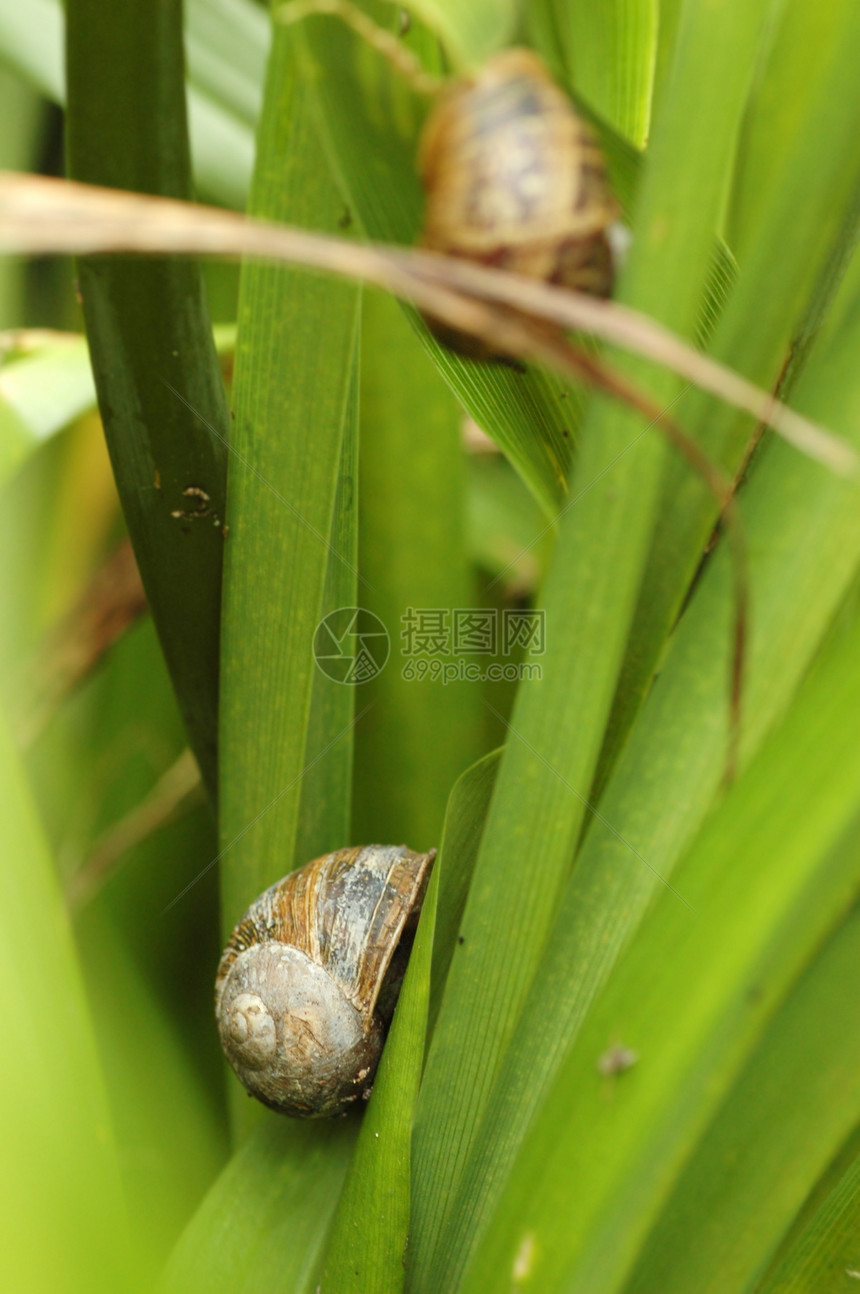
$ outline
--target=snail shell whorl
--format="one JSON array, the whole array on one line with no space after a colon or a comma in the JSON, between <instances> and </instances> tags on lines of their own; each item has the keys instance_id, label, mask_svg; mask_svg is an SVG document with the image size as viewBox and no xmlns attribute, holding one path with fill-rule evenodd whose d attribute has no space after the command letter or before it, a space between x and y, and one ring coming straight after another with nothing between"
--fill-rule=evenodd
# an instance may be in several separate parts
<instances>
[{"instance_id":1,"label":"snail shell whorl","mask_svg":"<svg viewBox=\"0 0 860 1294\"><path fill-rule=\"evenodd\" d=\"M270 887L254 902L237 925L222 956L216 980L216 1015L223 1048L243 1084L265 1104L297 1116L336 1115L370 1088L405 966L410 941L435 853L416 854L402 846L373 846L341 850L316 860Z\"/></svg>"},{"instance_id":2,"label":"snail shell whorl","mask_svg":"<svg viewBox=\"0 0 860 1294\"><path fill-rule=\"evenodd\" d=\"M502 268L533 278L600 295L608 295L612 286L612 255L605 231L619 213L608 187L602 153L588 125L578 114L537 55L526 49L509 49L496 56L472 77L457 81L441 94L424 125L418 161L426 196L421 245L427 249ZM444 328L436 329L442 340L467 353L480 354L480 345Z\"/></svg>"}]
</instances>

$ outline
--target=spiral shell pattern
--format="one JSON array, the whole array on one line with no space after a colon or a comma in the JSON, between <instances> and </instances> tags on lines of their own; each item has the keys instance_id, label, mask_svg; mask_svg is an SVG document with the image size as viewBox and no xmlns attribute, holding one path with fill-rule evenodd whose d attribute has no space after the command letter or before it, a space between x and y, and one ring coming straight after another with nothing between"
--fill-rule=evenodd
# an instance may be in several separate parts
<instances>
[{"instance_id":1,"label":"spiral shell pattern","mask_svg":"<svg viewBox=\"0 0 860 1294\"><path fill-rule=\"evenodd\" d=\"M224 1051L244 1085L265 1104L293 1115L311 1117L338 1114L369 1091L400 984L435 851L420 855L402 846L374 845L341 850L321 857L271 886L251 905L234 930L223 953L216 980L216 1016Z\"/></svg>"}]
</instances>

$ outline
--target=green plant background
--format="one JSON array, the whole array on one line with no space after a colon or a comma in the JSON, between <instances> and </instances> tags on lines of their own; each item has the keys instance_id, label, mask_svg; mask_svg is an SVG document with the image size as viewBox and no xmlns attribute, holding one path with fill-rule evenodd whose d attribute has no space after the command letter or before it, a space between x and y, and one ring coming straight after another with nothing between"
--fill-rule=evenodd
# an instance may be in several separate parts
<instances>
[{"instance_id":1,"label":"green plant background","mask_svg":"<svg viewBox=\"0 0 860 1294\"><path fill-rule=\"evenodd\" d=\"M12 1290L373 1294L528 1290L585 1294L838 1294L860 1272L860 1041L855 1012L860 874L860 491L769 435L741 415L653 365L614 353L612 363L672 414L738 485L751 585L737 778L725 785L735 587L713 495L638 414L547 372L467 362L441 349L415 313L359 286L272 266L115 259L37 262L0 264L0 326L55 331L2 336L0 372L0 700L0 958L7 990L0 1086L2 1288ZM860 263L854 255L860 207L860 17L853 0L531 0L422 0L402 40L430 72L455 74L515 42L533 45L596 126L632 241L615 293L860 447ZM1 166L211 202L351 238L414 242L422 216L415 147L428 104L384 57L332 15L286 24L250 0L107 6L88 0L0 0ZM259 890L321 851L369 839L441 847L412 959L369 1106L360 1118L298 1124L251 1105L222 1061L210 1012L220 941ZM399 621L409 607L542 608L547 620L540 680L409 682L400 675ZM46 662L95 574L129 534L150 604L68 694L44 704ZM362 688L336 687L312 663L313 628L331 609L359 604L381 616L393 639L388 668ZM401 34L400 14L383 3L362 5L378 24ZM191 486L209 495L206 517L178 517ZM633 1064L612 1073L612 1048L630 1049Z\"/></svg>"}]
</instances>

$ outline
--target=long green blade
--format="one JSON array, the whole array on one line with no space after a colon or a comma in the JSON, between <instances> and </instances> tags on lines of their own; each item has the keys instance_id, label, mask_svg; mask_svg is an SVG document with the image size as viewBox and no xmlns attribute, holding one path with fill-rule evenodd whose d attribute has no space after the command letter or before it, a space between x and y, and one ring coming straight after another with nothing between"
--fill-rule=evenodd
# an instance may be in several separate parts
<instances>
[{"instance_id":1,"label":"long green blade","mask_svg":"<svg viewBox=\"0 0 860 1294\"><path fill-rule=\"evenodd\" d=\"M385 668L360 691L360 704L374 705L358 732L353 822L355 840L405 840L412 848L425 849L439 845L448 795L453 782L478 754L482 712L476 683L431 673L434 667L452 664L447 658L425 658L416 639L403 639L416 627L442 616L453 641L453 618L467 614L477 600L465 559L465 464L460 435L461 412L433 368L395 301L367 294L363 325L360 514L361 604L380 618L389 635L390 655Z\"/></svg>"},{"instance_id":2,"label":"long green blade","mask_svg":"<svg viewBox=\"0 0 860 1294\"><path fill-rule=\"evenodd\" d=\"M709 822L668 891L664 889L553 1082L461 1288L467 1291L492 1288L516 1267L522 1289L564 1288L591 1294L618 1289L630 1269L642 1238L708 1118L715 1112L767 1021L824 937L848 909L859 878L857 849L845 838L860 810L860 747L854 727L839 720L860 703L860 621L828 649L788 717ZM616 1075L608 1095L596 1067L614 1038L640 1058L629 1074Z\"/></svg>"},{"instance_id":3,"label":"long green blade","mask_svg":"<svg viewBox=\"0 0 860 1294\"><path fill-rule=\"evenodd\" d=\"M418 0L413 6L415 12L442 40L454 63L461 66L477 66L498 49L510 42L518 16L516 0Z\"/></svg>"},{"instance_id":4,"label":"long green blade","mask_svg":"<svg viewBox=\"0 0 860 1294\"><path fill-rule=\"evenodd\" d=\"M650 126L652 84L656 60L659 8L656 0L615 0L599 5L589 4L587 0L542 0L537 7L546 11L539 20L530 13L529 22L542 22L544 30L552 32L569 81L589 105L639 148L646 143Z\"/></svg>"},{"instance_id":5,"label":"long green blade","mask_svg":"<svg viewBox=\"0 0 860 1294\"><path fill-rule=\"evenodd\" d=\"M488 804L498 760L491 755L465 772L452 789L445 820L444 835L425 902L406 977L374 1085L373 1093L335 1220L324 1266L322 1286L340 1291L395 1290L403 1288L409 1232L411 1136L428 1031L434 1022L433 997L439 995L447 970Z\"/></svg>"},{"instance_id":6,"label":"long green blade","mask_svg":"<svg viewBox=\"0 0 860 1294\"><path fill-rule=\"evenodd\" d=\"M846 1288L846 1279L858 1280L857 1253L860 1242L860 1135L856 1129L810 1196L757 1288L758 1294L838 1294Z\"/></svg>"},{"instance_id":7,"label":"long green blade","mask_svg":"<svg viewBox=\"0 0 860 1294\"><path fill-rule=\"evenodd\" d=\"M845 219L860 185L860 147L855 126L860 97L852 51L860 40L860 15L851 1L839 4L838 22L824 18L838 6L823 7L816 24L813 66L818 73L798 81L785 80L780 63L765 85L776 79L782 98L805 104L800 127L782 140L778 151L785 164L771 176L759 214L756 239L711 341L716 356L766 388L775 386L818 295L820 280L831 275L834 255L845 238L857 235ZM663 506L631 636L605 757L608 767L650 682L664 642L700 562L719 506L688 466L674 457L667 467ZM691 428L712 460L722 463L730 477L741 468L754 429L744 415L726 417L726 411L699 392L692 392L677 406L678 419Z\"/></svg>"},{"instance_id":8,"label":"long green blade","mask_svg":"<svg viewBox=\"0 0 860 1294\"><path fill-rule=\"evenodd\" d=\"M339 707L352 691L319 674L313 655L314 632L323 612L330 561L354 578L355 502L336 513L346 420L352 416L358 294L353 287L271 267L249 265L243 268L235 378L234 452L230 461L230 505L223 636L221 873L224 928L229 930L260 891L307 858L296 857L304 776L313 760L322 763L328 791L340 806L349 804L350 759L327 762L328 752L351 744L351 719L323 740L322 727L340 720ZM339 219L342 205L327 173L292 57L289 30L278 31L268 71L252 205L255 214L331 229ZM339 693L336 703L314 727L314 750L308 748L313 690L324 685Z\"/></svg>"},{"instance_id":9,"label":"long green blade","mask_svg":"<svg viewBox=\"0 0 860 1294\"><path fill-rule=\"evenodd\" d=\"M0 726L0 783L3 789L3 810L0 814L0 964L8 990L5 1012L8 1039L15 1041L0 1067L0 1134L3 1146L3 1244L0 1252L2 1287L45 1294L52 1290L105 1293L133 1289L129 1235L104 1087L72 937L52 864L17 756L3 722ZM32 922L22 916L38 913L39 937L34 939Z\"/></svg>"},{"instance_id":10,"label":"long green blade","mask_svg":"<svg viewBox=\"0 0 860 1294\"><path fill-rule=\"evenodd\" d=\"M658 493L661 445L631 414L593 404L572 493L580 501L564 515L544 595L547 634L555 646L546 659L542 681L521 686L462 925L466 945L456 950L427 1066L416 1122L416 1180L410 1260L416 1288L431 1288L441 1237L459 1178L546 939L574 849L649 540ZM637 235L621 290L624 298L657 312L672 325L691 331L711 248L723 174L744 97L762 15L758 6L734 6L729 39L725 13L697 10L679 58L672 97L655 132L652 158L637 208ZM677 389L672 381L653 379L658 397L670 404ZM709 106L718 101L725 107L717 132ZM629 371L642 381L642 369L631 364Z\"/></svg>"},{"instance_id":11,"label":"long green blade","mask_svg":"<svg viewBox=\"0 0 860 1294\"><path fill-rule=\"evenodd\" d=\"M228 411L213 341L200 269L184 257L168 261L82 260L79 280L102 419L118 487L141 574L192 745L211 794L216 789L219 634ZM76 0L68 6L67 61L68 93L67 132L70 175L87 182L181 198L189 196L190 178L184 99L181 15L178 5L163 8L156 21L147 0L105 10L96 0Z\"/></svg>"},{"instance_id":12,"label":"long green blade","mask_svg":"<svg viewBox=\"0 0 860 1294\"><path fill-rule=\"evenodd\" d=\"M679 1294L695 1288L705 1294L736 1294L749 1288L750 1275L759 1271L830 1160L860 1118L860 1039L851 1024L855 1003L851 989L852 972L860 954L860 914L855 913L836 932L765 1031L752 1058L695 1153L638 1260L626 1294ZM855 823L841 847L857 853L860 831Z\"/></svg>"},{"instance_id":13,"label":"long green blade","mask_svg":"<svg viewBox=\"0 0 860 1294\"><path fill-rule=\"evenodd\" d=\"M452 1226L446 1236L445 1265L455 1270L475 1240L482 1214L489 1215L532 1118L614 964L663 881L671 883L673 870L718 792L725 765L727 730L726 681L729 675L734 592L729 562L724 557L707 573L669 651L659 681L640 712L629 741L600 800L564 897L553 934L490 1100L486 1117L452 1211ZM750 548L750 583L754 613L748 646L742 760L752 755L773 723L784 713L860 563L860 521L855 490L802 460L787 445L775 444L747 490L744 517ZM797 391L802 407L838 427L856 428L860 413L854 381L859 321L857 283L842 326L815 358Z\"/></svg>"},{"instance_id":14,"label":"long green blade","mask_svg":"<svg viewBox=\"0 0 860 1294\"><path fill-rule=\"evenodd\" d=\"M257 1294L276 1289L284 1294L312 1294L315 1288L314 1274L353 1149L358 1124L355 1120L330 1121L323 1125L286 1119L270 1112L219 1176L178 1243L158 1287L159 1294Z\"/></svg>"}]
</instances>

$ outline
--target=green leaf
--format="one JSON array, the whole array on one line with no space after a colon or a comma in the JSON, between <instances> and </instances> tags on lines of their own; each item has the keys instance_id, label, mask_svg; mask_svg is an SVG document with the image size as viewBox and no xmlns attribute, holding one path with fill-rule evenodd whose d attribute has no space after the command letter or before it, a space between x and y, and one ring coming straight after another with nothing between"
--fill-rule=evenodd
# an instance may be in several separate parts
<instances>
[{"instance_id":1,"label":"green leaf","mask_svg":"<svg viewBox=\"0 0 860 1294\"><path fill-rule=\"evenodd\" d=\"M463 774L452 789L446 817L441 878L436 916L428 1028L429 1035L435 1026L452 958L457 944L462 918L501 757L501 751L494 751L479 761Z\"/></svg>"},{"instance_id":2,"label":"green leaf","mask_svg":"<svg viewBox=\"0 0 860 1294\"><path fill-rule=\"evenodd\" d=\"M302 780L294 859L299 864L340 848L356 838L351 829L353 766L353 743L351 735L355 709L355 687L334 681L319 669L312 674L311 703L305 739L305 770ZM330 535L330 545L321 610L321 617L357 603L358 524L359 438L358 363L355 355L351 364L352 379L345 410L339 470ZM367 710L367 699L362 695L362 710Z\"/></svg>"},{"instance_id":3,"label":"green leaf","mask_svg":"<svg viewBox=\"0 0 860 1294\"><path fill-rule=\"evenodd\" d=\"M655 102L664 89L667 77L670 75L674 57L680 19L684 6L684 0L660 0L656 62L654 74L654 96Z\"/></svg>"},{"instance_id":4,"label":"green leaf","mask_svg":"<svg viewBox=\"0 0 860 1294\"><path fill-rule=\"evenodd\" d=\"M412 1126L425 1052L426 1037L435 1017L434 999L438 1000L444 985L498 762L494 753L468 769L454 785L448 804L442 845L427 892L409 966L374 1085L373 1093L335 1220L323 1272L323 1287L338 1291L397 1290L403 1288L409 1225L410 1166Z\"/></svg>"},{"instance_id":5,"label":"green leaf","mask_svg":"<svg viewBox=\"0 0 860 1294\"><path fill-rule=\"evenodd\" d=\"M498 454L471 454L468 466L469 488L468 494L469 544L473 559L482 572L516 590L534 590L552 546L552 530L508 462Z\"/></svg>"},{"instance_id":6,"label":"green leaf","mask_svg":"<svg viewBox=\"0 0 860 1294\"><path fill-rule=\"evenodd\" d=\"M834 262L844 269L843 242L857 233L845 215L853 209L860 178L860 146L854 126L860 100L851 51L860 37L857 8L848 0L841 4L841 24L821 23L817 61L825 61L828 75L782 86L786 96L805 103L802 124L786 144L785 164L767 190L768 203L759 213L756 242L711 340L714 355L768 389L778 382L794 338L804 335L810 307L820 323L819 295L822 278L831 294ZM719 506L690 467L674 456L668 465L661 514L635 620L604 757L604 772L610 765L650 681L665 640L698 567ZM741 469L752 433L749 417L729 414L708 397L694 390L676 406L680 424L695 429L696 438L711 459L722 463L731 476Z\"/></svg>"},{"instance_id":7,"label":"green leaf","mask_svg":"<svg viewBox=\"0 0 860 1294\"><path fill-rule=\"evenodd\" d=\"M496 1288L513 1270L522 1289L617 1290L628 1273L644 1234L706 1123L723 1099L766 1024L823 939L851 905L859 879L857 847L848 836L860 807L860 749L855 730L838 719L860 702L860 620L827 650L789 715L711 819L669 889L663 890L553 1081L462 1284L463 1291ZM635 1050L639 1059L632 1070L603 1085L595 1067L613 1041ZM576 1208L570 1209L571 1183L576 1183Z\"/></svg>"},{"instance_id":8,"label":"green leaf","mask_svg":"<svg viewBox=\"0 0 860 1294\"><path fill-rule=\"evenodd\" d=\"M572 494L579 501L563 517L544 595L547 635L554 648L543 660L543 680L521 686L463 921L464 947L456 949L422 1087L416 1129L416 1188L409 1256L415 1284L428 1286L443 1257L442 1236L466 1159L540 956L572 858L633 607L657 502L662 446L633 415L594 400L586 426ZM680 57L672 92L656 125L649 166L637 207L637 235L620 289L623 299L655 312L674 327L690 332L713 239L723 177L755 50L762 9L747 4L733 6L731 22L724 11L697 10ZM649 380L656 396L668 403L677 385L663 375ZM643 382L645 368L624 360L624 370ZM720 102L720 129L714 129L712 106Z\"/></svg>"},{"instance_id":9,"label":"green leaf","mask_svg":"<svg viewBox=\"0 0 860 1294\"><path fill-rule=\"evenodd\" d=\"M583 0L562 3L558 0L542 0L538 7L549 11L541 20L531 16L530 21L543 21L546 30L553 32L569 81L583 98L620 133L639 147L645 144L649 131L652 83L656 59L658 24L658 0L616 0L596 6Z\"/></svg>"},{"instance_id":10,"label":"green leaf","mask_svg":"<svg viewBox=\"0 0 860 1294\"><path fill-rule=\"evenodd\" d=\"M734 1294L749 1289L751 1276L758 1272L834 1154L860 1118L860 1038L853 1026L856 1008L851 979L860 955L860 915L856 911L828 942L764 1032L754 1054L678 1180L675 1189L640 1257L625 1294L676 1294L694 1289L704 1294ZM841 847L856 854L860 838L857 823L850 828Z\"/></svg>"},{"instance_id":11,"label":"green leaf","mask_svg":"<svg viewBox=\"0 0 860 1294\"><path fill-rule=\"evenodd\" d=\"M265 1118L222 1172L180 1240L158 1286L159 1294L263 1294L276 1288L282 1294L314 1294L313 1276L343 1183L358 1129L356 1118L319 1123L291 1120L267 1111Z\"/></svg>"},{"instance_id":12,"label":"green leaf","mask_svg":"<svg viewBox=\"0 0 860 1294\"><path fill-rule=\"evenodd\" d=\"M455 609L475 607L476 595L465 558L465 466L460 434L461 414L393 299L367 294L364 311L362 373L362 436L360 482L362 605L378 616L388 631L391 655L383 671L360 690L360 704L373 706L356 735L357 754L353 820L355 840L407 841L412 848L426 850L439 844L448 794L454 781L479 753L480 722L478 684L462 679L448 680L431 672L448 661L410 657L403 635L424 609L440 609L450 630Z\"/></svg>"},{"instance_id":13,"label":"green leaf","mask_svg":"<svg viewBox=\"0 0 860 1294\"><path fill-rule=\"evenodd\" d=\"M48 438L95 405L96 397L86 338L71 336L55 342L50 342L33 353L18 358L0 368L0 395L11 409L15 411L36 444Z\"/></svg>"},{"instance_id":14,"label":"green leaf","mask_svg":"<svg viewBox=\"0 0 860 1294\"><path fill-rule=\"evenodd\" d=\"M150 1283L156 1278L186 1218L218 1172L227 1149L221 1112L200 1077L200 1042L183 1034L177 1022L171 1019L135 959L126 931L102 903L89 910L76 929L115 1128L125 1191L138 1252L139 1275ZM169 852L173 841L162 833L160 848Z\"/></svg>"},{"instance_id":15,"label":"green leaf","mask_svg":"<svg viewBox=\"0 0 860 1294\"><path fill-rule=\"evenodd\" d=\"M703 578L598 805L562 901L555 928L490 1099L487 1113L451 1213L454 1223L446 1235L445 1262L454 1269L474 1241L481 1216L490 1214L531 1120L564 1055L570 1051L595 998L662 881L670 882L676 863L713 802L724 771L728 732L727 694L734 595L730 565L724 552ZM749 758L789 703L860 563L860 524L855 487L837 481L780 443L774 443L746 489L744 517L749 543L752 616L748 646L741 761ZM853 309L846 309L844 325L817 353L797 391L801 408L837 427L855 429L860 418L855 380L860 311L857 266L851 282Z\"/></svg>"},{"instance_id":16,"label":"green leaf","mask_svg":"<svg viewBox=\"0 0 860 1294\"><path fill-rule=\"evenodd\" d=\"M141 1286L151 1282L224 1160L227 1149L222 1060L212 1013L212 977L218 951L216 874L206 866L218 852L212 815L197 795L197 808L158 828L151 812L181 751L188 762L187 743L151 620L145 616L123 635L84 684L61 705L28 752L29 771L45 825L61 864L68 902L76 907L75 935L110 1108ZM95 865L99 883L81 908L80 872ZM145 825L148 805L150 835L128 832L129 824ZM24 527L38 533L39 522L25 510ZM35 566L28 541L26 566ZM187 884L191 892L174 903Z\"/></svg>"},{"instance_id":17,"label":"green leaf","mask_svg":"<svg viewBox=\"0 0 860 1294\"><path fill-rule=\"evenodd\" d=\"M167 261L91 260L81 261L79 280L102 419L118 487L144 585L192 745L211 794L216 788L218 676L226 443L229 419L199 268L184 257ZM68 141L70 174L80 181L185 198L190 184L184 105L181 14L174 6L156 23L146 1L104 12L96 0L74 0L68 7Z\"/></svg>"},{"instance_id":18,"label":"green leaf","mask_svg":"<svg viewBox=\"0 0 860 1294\"><path fill-rule=\"evenodd\" d=\"M224 929L229 930L260 891L307 858L296 856L304 778L311 761L320 758L327 791L341 808L349 803L349 759L328 763L325 752L340 743L351 747L351 721L347 721L316 750L307 748L313 692L324 684L339 696L314 722L314 743L322 741L322 725L340 721L340 707L353 691L319 675L312 652L315 629L323 613L330 561L342 566L340 578L354 575L355 500L342 489L340 515L335 515L339 481L355 474L343 457L344 429L354 416L354 367L356 360L357 290L352 286L275 267L243 266L234 388L235 421L230 472L230 527L226 561L221 728L222 749L221 872ZM291 30L277 31L269 67L251 207L256 215L333 229L343 207L330 181L291 54Z\"/></svg>"},{"instance_id":19,"label":"green leaf","mask_svg":"<svg viewBox=\"0 0 860 1294\"><path fill-rule=\"evenodd\" d=\"M405 1277L404 1255L408 1243L411 1130L424 1055L440 861L436 863L427 891L407 972L373 1086L373 1091L336 1214L322 1272L321 1286L345 1294L376 1290L393 1292L403 1288Z\"/></svg>"},{"instance_id":20,"label":"green leaf","mask_svg":"<svg viewBox=\"0 0 860 1294\"><path fill-rule=\"evenodd\" d=\"M621 207L621 219L630 226L634 223L637 196L645 155L616 130L582 98L572 91L577 109L590 124L595 133L605 160L610 189ZM737 264L731 251L721 237L714 240L708 276L701 299L695 339L700 346L705 346L725 306L737 276ZM555 73L563 83L566 74L560 59ZM542 54L551 62L549 55L543 44L539 44Z\"/></svg>"},{"instance_id":21,"label":"green leaf","mask_svg":"<svg viewBox=\"0 0 860 1294\"><path fill-rule=\"evenodd\" d=\"M4 484L33 450L38 442L32 434L32 430L11 405L4 399L0 398L0 485ZM0 384L5 372L0 371Z\"/></svg>"},{"instance_id":22,"label":"green leaf","mask_svg":"<svg viewBox=\"0 0 860 1294\"><path fill-rule=\"evenodd\" d=\"M855 1131L813 1191L757 1288L758 1294L839 1294L846 1289L846 1278L857 1280L857 1254L860 1243L860 1216L857 1206L860 1195L860 1132Z\"/></svg>"},{"instance_id":23,"label":"green leaf","mask_svg":"<svg viewBox=\"0 0 860 1294\"><path fill-rule=\"evenodd\" d=\"M763 223L783 181L782 177L792 165L798 139L804 135L811 104L820 114L830 86L831 118L836 125L847 109L830 82L833 53L848 36L849 8L843 0L827 0L813 8L799 0L788 0L775 11L767 58L758 78L739 140L737 166L729 210L729 237L740 259L745 262L760 241ZM822 144L815 163L826 161L828 154L836 150L836 139ZM806 176L816 183L818 166L813 163Z\"/></svg>"},{"instance_id":24,"label":"green leaf","mask_svg":"<svg viewBox=\"0 0 860 1294\"><path fill-rule=\"evenodd\" d=\"M17 756L3 722L0 726L0 780L4 793L4 810L0 817L0 965L7 988L5 1014L8 1037L15 1042L0 1070L0 1134L4 1149L3 1189L4 1241L0 1255L0 1277L5 1288L44 1294L59 1288L72 1294L132 1289L129 1234L105 1093L74 945L52 864ZM38 914L39 936L34 940L32 921L21 918L25 913Z\"/></svg>"},{"instance_id":25,"label":"green leaf","mask_svg":"<svg viewBox=\"0 0 860 1294\"><path fill-rule=\"evenodd\" d=\"M415 0L411 8L441 40L456 66L478 66L492 54L510 42L518 15L518 0Z\"/></svg>"}]
</instances>

